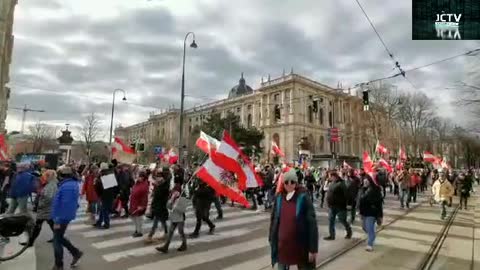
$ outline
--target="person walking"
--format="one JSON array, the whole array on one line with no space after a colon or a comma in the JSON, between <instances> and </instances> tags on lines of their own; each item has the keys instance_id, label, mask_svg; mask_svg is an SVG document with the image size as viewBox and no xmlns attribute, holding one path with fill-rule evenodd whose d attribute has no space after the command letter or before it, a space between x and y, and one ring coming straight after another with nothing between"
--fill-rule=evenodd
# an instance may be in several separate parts
<instances>
[{"instance_id":1,"label":"person walking","mask_svg":"<svg viewBox=\"0 0 480 270\"><path fill-rule=\"evenodd\" d=\"M435 201L440 204L442 208L441 213L441 219L445 219L447 213L446 212L446 208L449 202L450 202L450 198L452 198L454 193L454 189L451 183L447 180L445 172L442 168L438 170L439 177L437 181L433 184L432 189L432 193L434 196Z\"/></svg>"},{"instance_id":2,"label":"person walking","mask_svg":"<svg viewBox=\"0 0 480 270\"><path fill-rule=\"evenodd\" d=\"M116 186L105 189L102 182L102 177L114 177L113 168L109 168L109 165L106 163L100 163L100 173L97 177L95 181L95 188L96 192L100 199L101 205L100 214L98 219L94 226L98 228L108 229L110 226L110 215L113 205L114 200L117 196L118 192L118 186Z\"/></svg>"},{"instance_id":3,"label":"person walking","mask_svg":"<svg viewBox=\"0 0 480 270\"><path fill-rule=\"evenodd\" d=\"M363 230L368 234L366 251L373 251L373 247L376 235L376 231L375 224L381 225L383 217L383 197L381 187L377 186L369 175L366 175L363 179L363 191L359 201L359 209L362 220L362 226Z\"/></svg>"},{"instance_id":4,"label":"person walking","mask_svg":"<svg viewBox=\"0 0 480 270\"><path fill-rule=\"evenodd\" d=\"M167 239L162 247L157 247L156 250L163 253L168 253L168 249L172 239L175 229L177 229L182 241L181 246L176 251L182 252L187 250L187 240L184 232L185 220L185 213L187 205L187 201L182 192L179 185L175 185L175 186L172 190L168 204L168 209L170 209L170 213L169 217L170 221L170 225Z\"/></svg>"},{"instance_id":5,"label":"person walking","mask_svg":"<svg viewBox=\"0 0 480 270\"><path fill-rule=\"evenodd\" d=\"M402 169L398 175L396 179L397 182L399 187L401 208L404 209L406 203L407 208L411 207L410 206L409 193L410 181L410 177L406 170Z\"/></svg>"},{"instance_id":6,"label":"person walking","mask_svg":"<svg viewBox=\"0 0 480 270\"><path fill-rule=\"evenodd\" d=\"M129 207L128 209L129 203L130 194L133 184L134 186L134 179L130 171L129 165L125 164L122 164L118 170L116 177L118 184L119 191L118 198L121 203L122 207L124 210L124 214L121 218L128 218L129 216Z\"/></svg>"},{"instance_id":7,"label":"person walking","mask_svg":"<svg viewBox=\"0 0 480 270\"><path fill-rule=\"evenodd\" d=\"M92 164L90 166L86 167L82 174L86 178L83 185L81 194L85 197L88 204L87 207L87 213L89 214L89 218L87 222L91 224L95 224L96 218L97 213L98 215L99 209L99 198L95 189L95 180L98 174L98 167Z\"/></svg>"},{"instance_id":8,"label":"person walking","mask_svg":"<svg viewBox=\"0 0 480 270\"><path fill-rule=\"evenodd\" d=\"M473 181L471 175L466 174L462 172L459 175L455 181L455 185L454 185L457 190L457 194L460 198L460 208L461 210L463 205L463 209L467 210L468 199L470 195L472 188Z\"/></svg>"},{"instance_id":9,"label":"person walking","mask_svg":"<svg viewBox=\"0 0 480 270\"><path fill-rule=\"evenodd\" d=\"M331 172L326 172L321 184L321 192L320 207L323 208L326 195L328 191L329 187L332 182L331 183L331 178L330 176Z\"/></svg>"},{"instance_id":10,"label":"person walking","mask_svg":"<svg viewBox=\"0 0 480 270\"><path fill-rule=\"evenodd\" d=\"M329 236L323 238L328 241L335 240L335 226L337 215L339 220L343 225L345 227L346 233L345 239L351 239L352 235L352 229L350 225L347 221L347 207L348 195L347 188L345 184L345 181L340 178L336 172L332 172L331 175L332 183L329 187L327 194L327 202L329 209L328 213L329 227Z\"/></svg>"},{"instance_id":11,"label":"person walking","mask_svg":"<svg viewBox=\"0 0 480 270\"><path fill-rule=\"evenodd\" d=\"M168 232L168 228L167 224L169 213L167 207L169 196L169 192L171 181L171 174L168 167L163 167L161 171L159 169L154 171L153 180L153 196L151 206L151 213L153 217L153 224L149 234L145 241L148 245L153 242L152 236L153 237L158 227L158 223L160 222L162 226L164 233L162 237L158 238L158 240L162 240L167 236Z\"/></svg>"},{"instance_id":12,"label":"person walking","mask_svg":"<svg viewBox=\"0 0 480 270\"><path fill-rule=\"evenodd\" d=\"M31 193L35 190L36 186L35 176L30 173L30 164L26 163L20 163L17 167L18 171L10 185L10 193L9 195L11 199L7 214L14 214L18 207L20 213L27 213L27 207L28 199L31 195Z\"/></svg>"},{"instance_id":13,"label":"person walking","mask_svg":"<svg viewBox=\"0 0 480 270\"><path fill-rule=\"evenodd\" d=\"M354 169L350 169L348 173L346 184L348 194L347 209L350 213L350 224L354 224L356 215L357 209L357 205L359 189L360 189L362 185L361 181L355 174L355 173Z\"/></svg>"},{"instance_id":14,"label":"person walking","mask_svg":"<svg viewBox=\"0 0 480 270\"><path fill-rule=\"evenodd\" d=\"M58 189L57 184L58 186L57 173L53 170L47 170L45 173L46 185L38 195L39 197L39 202L37 210L37 214L34 228L32 234L31 238L29 240L28 246L31 247L33 246L36 239L39 235L41 231L43 223L46 222L54 234L54 223L51 217L52 215L52 204Z\"/></svg>"},{"instance_id":15,"label":"person walking","mask_svg":"<svg viewBox=\"0 0 480 270\"><path fill-rule=\"evenodd\" d=\"M146 210L148 203L148 191L149 187L148 178L146 172L140 172L138 178L133 186L129 200L130 200L130 215L133 222L135 226L135 231L132 236L135 238L143 236L143 220Z\"/></svg>"},{"instance_id":16,"label":"person walking","mask_svg":"<svg viewBox=\"0 0 480 270\"><path fill-rule=\"evenodd\" d=\"M298 184L298 178L296 173L293 169L285 173L283 180L283 191L276 196L272 212L269 233L269 241L271 248L271 263L273 268L278 263L278 270L285 270L289 269L291 265L295 265L301 270L311 270L315 269L317 252L318 252L318 230L314 206L306 190Z\"/></svg>"},{"instance_id":17,"label":"person walking","mask_svg":"<svg viewBox=\"0 0 480 270\"><path fill-rule=\"evenodd\" d=\"M314 191L315 179L312 172L312 169L308 168L310 169L307 169L304 180L308 191L308 193L312 202L314 201Z\"/></svg>"},{"instance_id":18,"label":"person walking","mask_svg":"<svg viewBox=\"0 0 480 270\"><path fill-rule=\"evenodd\" d=\"M209 227L209 234L214 234L215 226L209 217L209 211L215 195L215 191L205 183L197 179L198 185L194 192L193 205L195 209L196 221L196 225L194 231L188 237L194 238L198 238L201 227L203 221L207 223Z\"/></svg>"},{"instance_id":19,"label":"person walking","mask_svg":"<svg viewBox=\"0 0 480 270\"><path fill-rule=\"evenodd\" d=\"M55 263L53 270L63 270L63 251L64 247L71 253L73 258L71 263L71 267L75 267L84 253L74 246L65 236L66 231L68 226L71 221L75 220L78 207L79 195L79 185L77 180L73 178L73 171L71 167L67 166L62 166L59 171L60 181L58 190L53 200L51 218L54 223L54 239L53 243Z\"/></svg>"}]
</instances>

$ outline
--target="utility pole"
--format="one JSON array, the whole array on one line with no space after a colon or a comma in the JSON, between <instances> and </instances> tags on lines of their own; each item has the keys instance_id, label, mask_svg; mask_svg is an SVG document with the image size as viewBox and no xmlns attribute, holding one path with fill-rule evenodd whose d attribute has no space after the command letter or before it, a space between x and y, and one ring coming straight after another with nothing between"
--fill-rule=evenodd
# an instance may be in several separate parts
<instances>
[{"instance_id":1,"label":"utility pole","mask_svg":"<svg viewBox=\"0 0 480 270\"><path fill-rule=\"evenodd\" d=\"M21 130L21 134L24 134L25 128L25 124L27 113L28 112L45 112L45 110L37 110L28 108L26 104L25 104L23 108L14 107L10 109L19 110L23 111L22 122Z\"/></svg>"}]
</instances>

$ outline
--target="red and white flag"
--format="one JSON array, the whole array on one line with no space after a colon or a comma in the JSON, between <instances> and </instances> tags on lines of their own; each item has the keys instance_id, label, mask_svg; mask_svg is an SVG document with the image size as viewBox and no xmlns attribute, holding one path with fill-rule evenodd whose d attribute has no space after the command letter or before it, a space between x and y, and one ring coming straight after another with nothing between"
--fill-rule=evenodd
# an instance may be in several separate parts
<instances>
[{"instance_id":1,"label":"red and white flag","mask_svg":"<svg viewBox=\"0 0 480 270\"><path fill-rule=\"evenodd\" d=\"M196 142L196 146L200 149L205 153L210 154L211 151L215 151L219 147L220 143L218 140L201 131L200 133L200 137L198 138Z\"/></svg>"},{"instance_id":2,"label":"red and white flag","mask_svg":"<svg viewBox=\"0 0 480 270\"><path fill-rule=\"evenodd\" d=\"M402 148L400 148L399 151L399 159L402 160L407 160L407 156L405 150Z\"/></svg>"},{"instance_id":3,"label":"red and white flag","mask_svg":"<svg viewBox=\"0 0 480 270\"><path fill-rule=\"evenodd\" d=\"M378 160L378 164L383 167L389 172L392 172L393 170L393 169L389 163L385 160L382 158L381 158Z\"/></svg>"},{"instance_id":4,"label":"red and white flag","mask_svg":"<svg viewBox=\"0 0 480 270\"><path fill-rule=\"evenodd\" d=\"M222 174L224 174L224 170L218 166L209 158L200 168L196 173L199 178L211 187L219 194L229 198L233 201L235 201L243 205L248 208L249 206L248 200L246 198L242 193L243 192L238 191L227 185L223 182L223 178Z\"/></svg>"},{"instance_id":5,"label":"red and white flag","mask_svg":"<svg viewBox=\"0 0 480 270\"><path fill-rule=\"evenodd\" d=\"M172 149L170 149L168 155L168 163L170 164L174 164L178 161L178 157L179 158L177 153Z\"/></svg>"},{"instance_id":6,"label":"red and white flag","mask_svg":"<svg viewBox=\"0 0 480 270\"><path fill-rule=\"evenodd\" d=\"M279 155L277 156L285 157L285 155L281 150L276 143L277 142L272 141L271 152L274 155Z\"/></svg>"},{"instance_id":7,"label":"red and white flag","mask_svg":"<svg viewBox=\"0 0 480 270\"><path fill-rule=\"evenodd\" d=\"M423 154L423 158L424 162L426 162L435 163L437 160L437 158L431 153L427 151L424 151Z\"/></svg>"},{"instance_id":8,"label":"red and white flag","mask_svg":"<svg viewBox=\"0 0 480 270\"><path fill-rule=\"evenodd\" d=\"M130 164L135 160L136 156L134 149L133 149L128 145L123 142L120 138L116 137L115 137L111 147L112 155L112 157L121 163Z\"/></svg>"},{"instance_id":9,"label":"red and white flag","mask_svg":"<svg viewBox=\"0 0 480 270\"><path fill-rule=\"evenodd\" d=\"M4 134L0 134L0 161L5 161L9 159L8 153L7 146Z\"/></svg>"},{"instance_id":10,"label":"red and white flag","mask_svg":"<svg viewBox=\"0 0 480 270\"><path fill-rule=\"evenodd\" d=\"M248 159L248 158L236 143L230 136L228 132L224 131L222 140L217 150L210 153L210 157L215 164L224 169L232 172L236 174L238 179L238 185L240 190L244 190L247 188L253 188L264 185L261 178L256 174L252 163Z\"/></svg>"},{"instance_id":11,"label":"red and white flag","mask_svg":"<svg viewBox=\"0 0 480 270\"><path fill-rule=\"evenodd\" d=\"M376 152L380 153L381 154L386 154L388 153L388 149L384 146L377 140L376 148Z\"/></svg>"},{"instance_id":12,"label":"red and white flag","mask_svg":"<svg viewBox=\"0 0 480 270\"><path fill-rule=\"evenodd\" d=\"M364 170L367 174L372 173L373 173L373 162L370 157L367 151L364 151L363 154L363 166Z\"/></svg>"}]
</instances>

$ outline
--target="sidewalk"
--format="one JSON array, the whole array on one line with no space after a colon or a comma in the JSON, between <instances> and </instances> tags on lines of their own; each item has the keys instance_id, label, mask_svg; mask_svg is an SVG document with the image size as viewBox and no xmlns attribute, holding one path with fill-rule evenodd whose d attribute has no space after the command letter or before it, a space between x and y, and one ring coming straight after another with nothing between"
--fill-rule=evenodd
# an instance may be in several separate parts
<instances>
[{"instance_id":1,"label":"sidewalk","mask_svg":"<svg viewBox=\"0 0 480 270\"><path fill-rule=\"evenodd\" d=\"M365 244L360 245L325 266L317 269L334 270L340 269L359 270L399 270L416 269L429 251L432 244L443 227L446 221L440 220L440 208L437 204L431 207L426 203L408 214L403 218L387 227L377 235L374 252L365 252ZM471 259L473 245L472 241L474 205L478 204L478 196L475 195L470 198L471 202L471 207L468 211L462 210L457 216L457 220L454 227L452 227L449 235L451 239L450 244L451 248L447 250L442 249L439 256L445 262L454 261L455 267L444 263L445 267L437 269L464 269L459 267L459 261L465 260L469 263ZM448 208L448 216L452 213L455 208ZM475 212L480 212L478 206Z\"/></svg>"},{"instance_id":2,"label":"sidewalk","mask_svg":"<svg viewBox=\"0 0 480 270\"><path fill-rule=\"evenodd\" d=\"M37 270L36 263L36 259L35 248L33 247L28 249L18 257L10 261L4 262L0 262L0 269L3 270Z\"/></svg>"}]
</instances>

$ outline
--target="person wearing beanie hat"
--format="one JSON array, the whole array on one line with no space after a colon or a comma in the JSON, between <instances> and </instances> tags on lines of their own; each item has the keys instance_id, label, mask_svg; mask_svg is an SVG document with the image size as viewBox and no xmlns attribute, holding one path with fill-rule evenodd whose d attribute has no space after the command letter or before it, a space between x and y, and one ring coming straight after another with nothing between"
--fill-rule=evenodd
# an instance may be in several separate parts
<instances>
[{"instance_id":1,"label":"person wearing beanie hat","mask_svg":"<svg viewBox=\"0 0 480 270\"><path fill-rule=\"evenodd\" d=\"M335 223L338 215L339 220L345 228L346 232L345 239L351 239L352 235L352 230L351 226L347 221L347 209L348 195L347 187L344 180L340 177L336 171L333 171L330 176L332 178L332 182L328 188L327 195L328 214L329 226L329 236L323 238L328 241L335 240Z\"/></svg>"},{"instance_id":2,"label":"person wearing beanie hat","mask_svg":"<svg viewBox=\"0 0 480 270\"><path fill-rule=\"evenodd\" d=\"M276 196L272 212L269 236L269 242L271 246L271 259L272 267L278 263L278 269L288 269L290 265L297 265L299 269L314 269L318 247L318 230L315 212L313 204L305 189L298 185L298 179L296 171L293 169L284 173L282 182L283 190Z\"/></svg>"}]
</instances>

